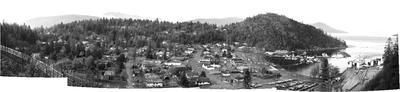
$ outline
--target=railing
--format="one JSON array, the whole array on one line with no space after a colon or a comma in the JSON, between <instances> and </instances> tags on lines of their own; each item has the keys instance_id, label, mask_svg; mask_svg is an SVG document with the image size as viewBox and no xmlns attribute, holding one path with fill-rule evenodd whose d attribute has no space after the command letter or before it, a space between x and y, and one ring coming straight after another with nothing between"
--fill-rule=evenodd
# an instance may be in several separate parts
<instances>
[{"instance_id":1,"label":"railing","mask_svg":"<svg viewBox=\"0 0 400 92\"><path fill-rule=\"evenodd\" d=\"M31 57L31 56L25 54L15 50L1 45L1 50L11 54L20 58L26 61L28 61L36 66L36 68L37 68L42 71L46 74L51 77L63 77L63 73L60 72L41 61Z\"/></svg>"},{"instance_id":2,"label":"railing","mask_svg":"<svg viewBox=\"0 0 400 92\"><path fill-rule=\"evenodd\" d=\"M71 74L65 73L65 74L58 71L52 67L47 64L28 55L20 52L16 50L0 45L0 50L11 54L18 57L35 65L35 67L42 71L46 74L51 77L67 77L68 79L68 84L72 84L74 86L87 86L98 87L102 85L102 83L92 82L88 80L84 79L75 76L69 75Z\"/></svg>"}]
</instances>

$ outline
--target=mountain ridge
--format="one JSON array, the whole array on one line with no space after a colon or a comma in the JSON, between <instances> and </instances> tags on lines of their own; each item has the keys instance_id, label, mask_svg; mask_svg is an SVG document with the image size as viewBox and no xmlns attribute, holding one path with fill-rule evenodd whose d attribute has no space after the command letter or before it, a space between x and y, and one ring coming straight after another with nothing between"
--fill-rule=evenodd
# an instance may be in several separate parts
<instances>
[{"instance_id":1,"label":"mountain ridge","mask_svg":"<svg viewBox=\"0 0 400 92\"><path fill-rule=\"evenodd\" d=\"M38 27L42 26L45 27L49 27L57 24L64 23L69 23L74 21L83 20L94 19L98 19L101 17L86 15L69 14L67 15L59 15L55 16L39 17L30 19L26 21L27 24L33 27Z\"/></svg>"},{"instance_id":2,"label":"mountain ridge","mask_svg":"<svg viewBox=\"0 0 400 92\"><path fill-rule=\"evenodd\" d=\"M313 26L324 31L324 32L331 33L348 33L348 32L340 30L337 29L330 26L326 24L321 22L317 22L317 23L310 24Z\"/></svg>"}]
</instances>

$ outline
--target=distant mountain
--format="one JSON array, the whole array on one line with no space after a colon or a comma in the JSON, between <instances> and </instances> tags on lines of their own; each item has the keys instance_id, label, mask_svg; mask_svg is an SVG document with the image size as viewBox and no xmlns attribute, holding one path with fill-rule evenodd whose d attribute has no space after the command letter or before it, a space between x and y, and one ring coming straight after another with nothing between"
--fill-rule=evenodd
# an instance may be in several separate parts
<instances>
[{"instance_id":1,"label":"distant mountain","mask_svg":"<svg viewBox=\"0 0 400 92\"><path fill-rule=\"evenodd\" d=\"M81 15L58 15L60 16L56 16L40 17L31 19L26 21L26 23L32 27L41 27L39 26L48 27L53 26L53 25L61 23L68 23L79 20L97 19L100 18L95 16Z\"/></svg>"},{"instance_id":2,"label":"distant mountain","mask_svg":"<svg viewBox=\"0 0 400 92\"><path fill-rule=\"evenodd\" d=\"M232 17L228 17L226 18L215 18L203 19L199 19L189 20L193 22L197 22L197 21L201 23L202 23L217 24L215 25L220 26L233 23L240 22L244 20L244 18Z\"/></svg>"},{"instance_id":3,"label":"distant mountain","mask_svg":"<svg viewBox=\"0 0 400 92\"><path fill-rule=\"evenodd\" d=\"M362 35L355 35L351 33L346 33L348 34L332 34L333 37L335 37L348 41L348 40L355 41L369 42L380 43L385 43L387 39L387 37L374 36Z\"/></svg>"},{"instance_id":4,"label":"distant mountain","mask_svg":"<svg viewBox=\"0 0 400 92\"><path fill-rule=\"evenodd\" d=\"M319 23L310 24L313 26L319 29L321 29L325 32L330 33L347 33L347 32L333 28L334 27L331 27L324 23L318 22Z\"/></svg>"},{"instance_id":5,"label":"distant mountain","mask_svg":"<svg viewBox=\"0 0 400 92\"><path fill-rule=\"evenodd\" d=\"M104 14L104 17L121 18L125 18L140 19L148 19L153 20L153 18L139 16L137 15L133 15L117 12L108 12Z\"/></svg>"}]
</instances>

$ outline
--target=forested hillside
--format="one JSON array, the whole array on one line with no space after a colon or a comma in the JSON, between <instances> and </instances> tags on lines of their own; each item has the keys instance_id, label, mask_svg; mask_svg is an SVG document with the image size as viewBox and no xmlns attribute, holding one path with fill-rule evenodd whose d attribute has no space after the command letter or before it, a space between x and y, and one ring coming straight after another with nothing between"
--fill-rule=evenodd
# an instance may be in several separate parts
<instances>
[{"instance_id":1,"label":"forested hillside","mask_svg":"<svg viewBox=\"0 0 400 92\"><path fill-rule=\"evenodd\" d=\"M39 38L39 37L38 33L32 30L29 26L24 25L12 24L2 23L0 24L1 34L1 45L9 47L18 49L22 51L27 50L35 50L33 49L27 49L30 48L35 48L36 46L36 42Z\"/></svg>"},{"instance_id":2,"label":"forested hillside","mask_svg":"<svg viewBox=\"0 0 400 92\"><path fill-rule=\"evenodd\" d=\"M326 34L322 31L312 26L301 23L298 22L284 16L271 13L261 14L252 17L247 18L242 22L228 25L224 27L227 31L225 32L229 35L228 38L232 41L246 42L253 46L265 48L267 50L285 49L287 50L302 49L315 48L338 47L346 47L345 42L338 39L330 36Z\"/></svg>"},{"instance_id":3,"label":"forested hillside","mask_svg":"<svg viewBox=\"0 0 400 92\"><path fill-rule=\"evenodd\" d=\"M221 42L224 40L223 36L215 36L218 35L223 35L218 33L216 25L203 24L196 22L192 22L174 23L162 21L155 20L155 21L148 20L128 19L110 19L102 18L104 19L92 20L87 20L74 22L66 24L60 24L46 30L53 33L59 37L65 38L65 40L69 39L78 40L83 40L87 37L91 35L95 35L100 36L106 39L106 42L114 42L120 45L132 46L141 45L134 42L140 42L140 40L153 41L158 45L163 41L170 41L174 42L187 44L196 43L200 43ZM125 42L129 44L121 44Z\"/></svg>"},{"instance_id":4,"label":"forested hillside","mask_svg":"<svg viewBox=\"0 0 400 92\"><path fill-rule=\"evenodd\" d=\"M271 13L261 14L247 18L242 22L226 25L218 28L217 25L197 22L178 22L174 23L165 21L153 20L123 19L112 19L103 18L95 20L84 20L63 24L58 24L49 28L38 28L33 30L25 26L6 24L7 23L2 24L2 41L1 43L11 47L18 45L29 46L28 44L33 44L36 42L65 41L72 46L76 46L76 42L86 41L90 41L90 39L99 38L109 45L114 45L124 47L128 47L135 46L140 47L151 44L155 47L160 47L163 41L187 44L199 44L225 42L229 43L238 42L248 43L250 46L254 46L268 50L273 50L284 49L289 50L313 48L340 47L344 47L346 46L345 42L327 35L322 31L310 25L303 24L283 16Z\"/></svg>"}]
</instances>

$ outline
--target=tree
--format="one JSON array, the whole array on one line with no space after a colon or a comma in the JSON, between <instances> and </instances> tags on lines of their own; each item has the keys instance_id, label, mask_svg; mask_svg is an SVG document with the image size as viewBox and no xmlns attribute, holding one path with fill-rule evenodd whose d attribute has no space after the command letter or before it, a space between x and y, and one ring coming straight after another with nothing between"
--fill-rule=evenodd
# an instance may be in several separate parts
<instances>
[{"instance_id":1,"label":"tree","mask_svg":"<svg viewBox=\"0 0 400 92\"><path fill-rule=\"evenodd\" d=\"M185 87L189 87L190 85L190 83L186 76L186 72L184 71L180 71L179 73L180 85L184 86Z\"/></svg>"},{"instance_id":2,"label":"tree","mask_svg":"<svg viewBox=\"0 0 400 92\"><path fill-rule=\"evenodd\" d=\"M146 58L153 59L154 59L154 55L151 48L148 48L145 52L145 54Z\"/></svg>"},{"instance_id":3,"label":"tree","mask_svg":"<svg viewBox=\"0 0 400 92\"><path fill-rule=\"evenodd\" d=\"M262 73L263 74L271 74L271 71L268 71L264 66L264 69L263 67L261 71Z\"/></svg>"},{"instance_id":4,"label":"tree","mask_svg":"<svg viewBox=\"0 0 400 92\"><path fill-rule=\"evenodd\" d=\"M250 69L245 69L244 72L244 83L243 84L246 89L250 89L252 87L250 86L251 80L251 74L249 70Z\"/></svg>"},{"instance_id":5,"label":"tree","mask_svg":"<svg viewBox=\"0 0 400 92\"><path fill-rule=\"evenodd\" d=\"M364 90L382 90L395 89L399 89L399 66L398 47L398 40L398 36L396 33L396 36L394 43L390 37L387 41L387 46L386 44L385 49L383 57L383 67L381 71L381 72L378 73L376 77L375 77L369 82L368 82L364 88Z\"/></svg>"},{"instance_id":6,"label":"tree","mask_svg":"<svg viewBox=\"0 0 400 92\"><path fill-rule=\"evenodd\" d=\"M330 77L329 73L330 75L329 70L329 64L327 59L325 58L320 59L322 60L321 69L322 70L321 73L322 80L327 81L329 80L329 75Z\"/></svg>"},{"instance_id":7,"label":"tree","mask_svg":"<svg viewBox=\"0 0 400 92\"><path fill-rule=\"evenodd\" d=\"M200 77L207 77L206 74L205 70L204 72L203 70L200 75Z\"/></svg>"},{"instance_id":8,"label":"tree","mask_svg":"<svg viewBox=\"0 0 400 92\"><path fill-rule=\"evenodd\" d=\"M95 70L96 65L94 61L95 61L93 56L91 55L85 59L85 63L88 68L89 69L93 71L94 70Z\"/></svg>"},{"instance_id":9,"label":"tree","mask_svg":"<svg viewBox=\"0 0 400 92\"><path fill-rule=\"evenodd\" d=\"M320 69L320 65L319 64L317 65L311 69L310 76L313 77L317 77L318 76L320 72L319 73Z\"/></svg>"},{"instance_id":10,"label":"tree","mask_svg":"<svg viewBox=\"0 0 400 92\"><path fill-rule=\"evenodd\" d=\"M339 77L340 76L340 72L338 67L330 65L329 66L329 70L330 74L329 74L331 79L334 78Z\"/></svg>"},{"instance_id":11,"label":"tree","mask_svg":"<svg viewBox=\"0 0 400 92\"><path fill-rule=\"evenodd\" d=\"M136 55L136 50L138 50L134 47L130 47L129 49L128 47L128 51L127 58L130 60L134 60L135 59L137 54Z\"/></svg>"},{"instance_id":12,"label":"tree","mask_svg":"<svg viewBox=\"0 0 400 92\"><path fill-rule=\"evenodd\" d=\"M122 64L127 62L127 60L124 54L120 54L116 61L117 61L118 65L120 68L121 69L125 68L124 64Z\"/></svg>"},{"instance_id":13,"label":"tree","mask_svg":"<svg viewBox=\"0 0 400 92\"><path fill-rule=\"evenodd\" d=\"M166 50L163 52L163 56L162 56L164 60L167 60L168 59L167 55L167 51Z\"/></svg>"}]
</instances>

